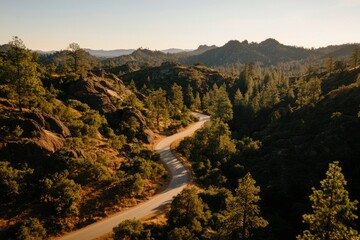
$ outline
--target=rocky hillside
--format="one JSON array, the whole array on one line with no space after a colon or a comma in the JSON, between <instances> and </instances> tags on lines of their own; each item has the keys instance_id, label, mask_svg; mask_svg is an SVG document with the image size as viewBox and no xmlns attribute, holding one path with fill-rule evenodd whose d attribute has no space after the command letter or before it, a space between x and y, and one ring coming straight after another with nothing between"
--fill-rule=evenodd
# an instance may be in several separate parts
<instances>
[{"instance_id":1,"label":"rocky hillside","mask_svg":"<svg viewBox=\"0 0 360 240\"><path fill-rule=\"evenodd\" d=\"M178 60L175 54L166 53L159 51L153 51L146 49L142 49L140 48L135 51L129 55L125 55L113 58L102 60L102 64L107 67L111 67L123 65L129 62L134 62L138 66L156 66L161 64L162 62Z\"/></svg>"},{"instance_id":2,"label":"rocky hillside","mask_svg":"<svg viewBox=\"0 0 360 240\"><path fill-rule=\"evenodd\" d=\"M2 136L0 139L0 154L3 160L17 161L19 158L23 161L27 159L39 158L53 154L61 149L65 143L65 138L71 136L69 129L59 120L59 118L53 115L40 112L21 112L13 111L12 108L7 105L8 101L2 100L0 103L0 135Z\"/></svg>"},{"instance_id":3,"label":"rocky hillside","mask_svg":"<svg viewBox=\"0 0 360 240\"><path fill-rule=\"evenodd\" d=\"M0 220L0 239L17 239L21 234L28 235L22 229L32 224L36 224L35 228L41 232L41 239L47 239L96 221L122 208L132 206L154 194L166 181L166 171L157 161L157 155L152 153L148 146L155 140L154 126L149 124L149 110L116 75L100 70L95 70L79 73L71 72L50 74L41 64L37 63L29 50L20 49L29 56L25 66L34 65L33 71L44 71L32 75L32 84L22 86L28 91L21 92L25 100L21 110L19 106L19 92L9 79L12 62L7 62L8 51L0 55ZM171 121L167 119L169 126Z\"/></svg>"},{"instance_id":4,"label":"rocky hillside","mask_svg":"<svg viewBox=\"0 0 360 240\"><path fill-rule=\"evenodd\" d=\"M132 79L140 90L145 84L148 87L158 88L160 87L168 91L174 83L178 84L185 90L189 84L196 92L206 92L216 83L220 85L228 80L225 76L222 75L217 71L200 64L192 66L187 66L175 63L171 63L167 62L158 67L146 68L141 70L126 74L122 75L121 78L128 84Z\"/></svg>"}]
</instances>

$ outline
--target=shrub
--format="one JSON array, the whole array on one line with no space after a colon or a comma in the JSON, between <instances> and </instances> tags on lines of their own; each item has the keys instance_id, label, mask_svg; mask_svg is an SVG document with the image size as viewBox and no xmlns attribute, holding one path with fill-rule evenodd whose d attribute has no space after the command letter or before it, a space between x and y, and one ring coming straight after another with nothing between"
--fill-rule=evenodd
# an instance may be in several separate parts
<instances>
[{"instance_id":1,"label":"shrub","mask_svg":"<svg viewBox=\"0 0 360 240\"><path fill-rule=\"evenodd\" d=\"M46 238L46 230L41 223L37 218L30 218L26 220L25 220L20 228L17 233L17 236L19 240L41 240Z\"/></svg>"}]
</instances>

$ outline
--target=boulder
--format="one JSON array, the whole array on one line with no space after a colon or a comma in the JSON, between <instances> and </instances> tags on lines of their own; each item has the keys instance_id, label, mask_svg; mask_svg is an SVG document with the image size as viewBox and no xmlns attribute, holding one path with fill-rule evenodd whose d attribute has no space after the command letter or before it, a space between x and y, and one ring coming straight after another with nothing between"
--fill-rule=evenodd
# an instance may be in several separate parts
<instances>
[{"instance_id":1,"label":"boulder","mask_svg":"<svg viewBox=\"0 0 360 240\"><path fill-rule=\"evenodd\" d=\"M71 135L70 131L60 120L57 116L52 115L44 113L36 112L29 112L31 113L26 113L24 114L27 119L32 119L36 121L40 126L40 127L55 133L57 133L63 136L63 137L67 137Z\"/></svg>"},{"instance_id":2,"label":"boulder","mask_svg":"<svg viewBox=\"0 0 360 240\"><path fill-rule=\"evenodd\" d=\"M70 136L70 131L58 118L52 115L38 112L2 112L0 115L0 154L4 159L18 161L36 158L37 159L54 153L62 148L65 143L65 137Z\"/></svg>"},{"instance_id":3,"label":"boulder","mask_svg":"<svg viewBox=\"0 0 360 240\"><path fill-rule=\"evenodd\" d=\"M131 117L135 117L144 128L148 128L147 125L145 117L143 115L140 110L137 109L132 107L127 107L123 109L122 108L122 113L121 120L127 122L130 118Z\"/></svg>"},{"instance_id":4,"label":"boulder","mask_svg":"<svg viewBox=\"0 0 360 240\"><path fill-rule=\"evenodd\" d=\"M112 103L109 97L106 93L106 88L99 84L95 84L91 81L87 81L83 79L75 82L69 87L70 94L74 96L74 98L89 105L92 108L97 110L102 113L107 113L116 111L116 107Z\"/></svg>"}]
</instances>

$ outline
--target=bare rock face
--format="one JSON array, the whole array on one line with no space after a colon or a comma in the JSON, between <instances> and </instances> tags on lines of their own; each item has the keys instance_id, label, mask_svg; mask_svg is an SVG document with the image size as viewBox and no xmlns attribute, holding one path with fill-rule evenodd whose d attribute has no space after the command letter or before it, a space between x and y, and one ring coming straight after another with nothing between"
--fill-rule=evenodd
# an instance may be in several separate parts
<instances>
[{"instance_id":1,"label":"bare rock face","mask_svg":"<svg viewBox=\"0 0 360 240\"><path fill-rule=\"evenodd\" d=\"M129 107L122 109L122 113L121 120L126 122L128 121L130 117L135 117L144 128L148 128L146 122L145 118L139 110L135 108Z\"/></svg>"},{"instance_id":2,"label":"bare rock face","mask_svg":"<svg viewBox=\"0 0 360 240\"><path fill-rule=\"evenodd\" d=\"M2 112L0 115L0 154L4 159L11 160L20 161L24 159L37 158L54 153L62 148L65 142L65 137L70 136L70 130L56 117L48 114L37 112Z\"/></svg>"},{"instance_id":3,"label":"bare rock face","mask_svg":"<svg viewBox=\"0 0 360 240\"><path fill-rule=\"evenodd\" d=\"M118 100L118 101L122 101L128 96L132 94L130 90L126 88L125 84L114 74L108 73L103 70L94 70L93 72L89 72L87 77L85 79L81 79L71 83L68 89L68 94L74 98L89 105L92 108L99 111L101 113L111 113L116 111L116 108L110 99L114 98Z\"/></svg>"},{"instance_id":4,"label":"bare rock face","mask_svg":"<svg viewBox=\"0 0 360 240\"><path fill-rule=\"evenodd\" d=\"M106 89L99 84L94 84L93 82L84 80L78 80L71 85L70 90L71 94L78 100L87 104L92 108L97 110L102 113L106 113L113 112L117 109L116 108L112 103L109 97L106 93Z\"/></svg>"},{"instance_id":5,"label":"bare rock face","mask_svg":"<svg viewBox=\"0 0 360 240\"><path fill-rule=\"evenodd\" d=\"M24 114L26 118L33 119L43 128L52 132L62 135L63 137L67 137L71 135L69 130L60 120L57 116L52 115L44 113L35 112L33 113L26 113Z\"/></svg>"}]
</instances>

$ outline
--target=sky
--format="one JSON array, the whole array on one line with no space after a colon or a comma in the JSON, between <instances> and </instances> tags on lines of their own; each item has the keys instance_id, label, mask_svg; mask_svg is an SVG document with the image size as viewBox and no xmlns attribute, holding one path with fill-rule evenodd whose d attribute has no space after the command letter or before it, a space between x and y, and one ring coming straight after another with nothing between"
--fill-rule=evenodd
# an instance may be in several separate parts
<instances>
[{"instance_id":1,"label":"sky","mask_svg":"<svg viewBox=\"0 0 360 240\"><path fill-rule=\"evenodd\" d=\"M268 38L274 38L284 44L309 48L348 43L360 43L360 0L207 0L0 0L0 44L8 43L14 35L22 39L27 47L34 50L55 50L66 49L69 43L76 42L83 48L102 49L135 49L139 47L160 50L171 48L194 49L203 44L221 46L230 40L260 42Z\"/></svg>"}]
</instances>

